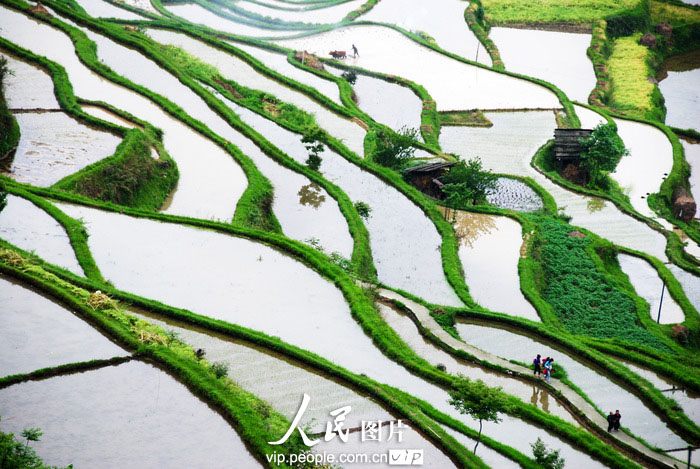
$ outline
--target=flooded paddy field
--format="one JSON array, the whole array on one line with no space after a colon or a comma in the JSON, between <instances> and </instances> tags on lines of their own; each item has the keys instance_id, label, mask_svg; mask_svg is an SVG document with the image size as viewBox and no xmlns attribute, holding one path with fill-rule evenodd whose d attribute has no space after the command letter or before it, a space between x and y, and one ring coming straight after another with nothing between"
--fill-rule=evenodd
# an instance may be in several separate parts
<instances>
[{"instance_id":1,"label":"flooded paddy field","mask_svg":"<svg viewBox=\"0 0 700 469\"><path fill-rule=\"evenodd\" d=\"M118 7L104 0L78 0L77 2L89 15L94 17L111 18L126 20L144 20L145 18L128 10Z\"/></svg>"},{"instance_id":2,"label":"flooded paddy field","mask_svg":"<svg viewBox=\"0 0 700 469\"><path fill-rule=\"evenodd\" d=\"M28 288L15 283L10 280L0 276L0 301L2 305L3 340L0 344L0 376L27 373L40 369L77 362L109 358L128 355L126 351L113 343L71 312Z\"/></svg>"},{"instance_id":3,"label":"flooded paddy field","mask_svg":"<svg viewBox=\"0 0 700 469\"><path fill-rule=\"evenodd\" d=\"M663 65L659 75L659 87L663 96L667 113L665 121L667 125L683 129L700 129L700 92L697 85L700 78L700 54L696 51L674 57L666 61Z\"/></svg>"},{"instance_id":4,"label":"flooded paddy field","mask_svg":"<svg viewBox=\"0 0 700 469\"><path fill-rule=\"evenodd\" d=\"M544 79L558 86L572 99L582 102L586 102L595 85L596 79L592 64L585 52L591 44L591 34L496 27L491 29L489 36L496 43L507 70Z\"/></svg>"},{"instance_id":5,"label":"flooded paddy field","mask_svg":"<svg viewBox=\"0 0 700 469\"><path fill-rule=\"evenodd\" d=\"M0 212L0 238L28 252L32 252L49 262L68 270L78 275L83 275L83 271L79 264L64 228L51 216L33 203L26 199L12 195L7 195L7 204Z\"/></svg>"},{"instance_id":6,"label":"flooded paddy field","mask_svg":"<svg viewBox=\"0 0 700 469\"><path fill-rule=\"evenodd\" d=\"M302 38L276 41L279 45L296 49L302 49L325 56L329 50L346 49L354 43L360 52L360 57L349 59L348 63L373 71L401 76L422 84L436 101L438 110L553 108L561 107L555 95L545 88L526 81L517 79L454 60L422 46L395 30L380 26L358 26L346 27Z\"/></svg>"},{"instance_id":7,"label":"flooded paddy field","mask_svg":"<svg viewBox=\"0 0 700 469\"><path fill-rule=\"evenodd\" d=\"M512 0L511 20L495 19L493 5L451 0L116 0L45 1L40 4L2 0L0 12L0 110L0 260L0 437L12 431L19 448L55 467L276 467L271 455L383 456L383 463L336 461L335 469L389 467L391 454L420 455L424 468L543 466L536 443L556 451L565 468L681 466L666 450L698 443L697 335L700 292L696 222L677 223L669 213L681 185L697 198L700 161L692 131L677 131L691 173L682 168L660 123L697 131L696 52L683 34L695 27L695 10L653 1L647 18L632 27L643 43L662 40L651 61L629 64L659 87L644 107L639 93L656 85L609 83L607 47L621 32L609 16L607 40L587 23L516 17L523 6ZM585 130L611 119L629 152L611 172L578 160L569 168L550 147L557 128L572 127L571 104ZM555 358L552 383L539 382L529 367L537 353ZM64 178L75 176L113 193L94 200ZM488 393L491 418L481 421L467 410ZM607 433L606 413L620 409L623 431ZM687 298L670 296L675 289L658 260L674 275ZM300 50L311 53L299 68L288 58ZM688 49L690 58L662 61L664 55ZM401 128L417 129L427 140L398 135ZM123 140L106 123L132 129ZM593 346L598 362L576 352ZM371 441L373 421L385 439ZM680 362L687 377L668 371ZM590 0L589 17L603 0ZM87 127L80 114L99 118ZM649 207L647 197L665 189ZM551 4L536 7L558 13Z\"/></svg>"},{"instance_id":8,"label":"flooded paddy field","mask_svg":"<svg viewBox=\"0 0 700 469\"><path fill-rule=\"evenodd\" d=\"M246 24L244 18L240 18L241 22L236 21L220 16L205 8L197 4L186 3L184 4L170 4L165 8L170 12L192 23L209 27L209 28L223 32L236 35L255 37L270 37L289 36L299 33L295 30L284 30L264 28L260 28Z\"/></svg>"},{"instance_id":9,"label":"flooded paddy field","mask_svg":"<svg viewBox=\"0 0 700 469\"><path fill-rule=\"evenodd\" d=\"M539 321L539 317L532 305L528 302L520 291L518 269L518 263L523 243L520 225L515 221L506 217L493 216L445 209L445 217L453 223L459 242L459 254L472 298L479 304L491 310Z\"/></svg>"},{"instance_id":10,"label":"flooded paddy field","mask_svg":"<svg viewBox=\"0 0 700 469\"><path fill-rule=\"evenodd\" d=\"M16 181L41 186L49 186L91 164L105 158L112 156L121 140L115 135L88 127L62 112L23 112L15 115L21 130L21 140L8 169L3 171Z\"/></svg>"},{"instance_id":11,"label":"flooded paddy field","mask_svg":"<svg viewBox=\"0 0 700 469\"><path fill-rule=\"evenodd\" d=\"M44 434L42 440L33 444L36 451L47 463L62 466L72 464L76 467L159 467L183 464L193 467L261 467L246 449L240 438L225 420L204 403L188 392L187 388L162 371L146 363L132 361L127 363L84 372L17 384L0 390L0 411L3 416L3 431L21 432L22 428L40 427Z\"/></svg>"},{"instance_id":12,"label":"flooded paddy field","mask_svg":"<svg viewBox=\"0 0 700 469\"><path fill-rule=\"evenodd\" d=\"M441 48L465 58L488 65L492 65L489 55L469 28L464 17L464 11L467 5L459 0L437 0L428 4L420 0L384 0L379 3L366 14L359 18L363 20L393 24L418 34L425 33L434 40Z\"/></svg>"}]
</instances>

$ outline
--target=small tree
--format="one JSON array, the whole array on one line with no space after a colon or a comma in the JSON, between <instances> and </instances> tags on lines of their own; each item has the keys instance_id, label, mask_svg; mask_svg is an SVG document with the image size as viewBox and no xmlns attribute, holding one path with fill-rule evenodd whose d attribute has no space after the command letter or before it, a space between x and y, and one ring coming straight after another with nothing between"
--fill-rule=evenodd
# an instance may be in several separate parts
<instances>
[{"instance_id":1,"label":"small tree","mask_svg":"<svg viewBox=\"0 0 700 469\"><path fill-rule=\"evenodd\" d=\"M392 132L384 129L378 131L376 138L376 146L374 156L375 161L384 166L395 169L399 169L405 165L413 156L415 152L414 145L417 141L418 130L404 126L396 132Z\"/></svg>"},{"instance_id":2,"label":"small tree","mask_svg":"<svg viewBox=\"0 0 700 469\"><path fill-rule=\"evenodd\" d=\"M600 183L605 173L614 171L621 158L630 153L617 133L613 125L609 124L599 124L588 137L580 138L581 150L581 161L580 166L588 172L592 184L597 185Z\"/></svg>"},{"instance_id":3,"label":"small tree","mask_svg":"<svg viewBox=\"0 0 700 469\"><path fill-rule=\"evenodd\" d=\"M565 461L560 455L560 450L549 450L542 440L538 437L535 443L531 444L531 447L533 452L533 456L538 465L545 469L564 469Z\"/></svg>"},{"instance_id":4,"label":"small tree","mask_svg":"<svg viewBox=\"0 0 700 469\"><path fill-rule=\"evenodd\" d=\"M228 375L228 364L225 362L215 362L210 365L211 370L217 378L222 378Z\"/></svg>"},{"instance_id":5,"label":"small tree","mask_svg":"<svg viewBox=\"0 0 700 469\"><path fill-rule=\"evenodd\" d=\"M370 215L372 210L370 206L367 203L360 201L354 203L355 208L360 216L364 219L368 219Z\"/></svg>"},{"instance_id":6,"label":"small tree","mask_svg":"<svg viewBox=\"0 0 700 469\"><path fill-rule=\"evenodd\" d=\"M346 71L344 71L341 75L349 84L353 85L355 84L357 79L357 75L354 71L350 70Z\"/></svg>"},{"instance_id":7,"label":"small tree","mask_svg":"<svg viewBox=\"0 0 700 469\"><path fill-rule=\"evenodd\" d=\"M21 434L26 440L26 445L28 446L30 441L38 442L43 434L42 430L33 426L32 428L28 428L23 430Z\"/></svg>"},{"instance_id":8,"label":"small tree","mask_svg":"<svg viewBox=\"0 0 700 469\"><path fill-rule=\"evenodd\" d=\"M492 388L486 385L483 381L479 380L473 381L460 375L449 394L450 396L449 403L453 406L462 414L467 415L479 421L479 430L474 452L475 453L480 441L484 421L498 423L501 421L498 414L506 410L506 397L500 388Z\"/></svg>"},{"instance_id":9,"label":"small tree","mask_svg":"<svg viewBox=\"0 0 700 469\"><path fill-rule=\"evenodd\" d=\"M311 132L303 136L301 140L305 147L309 153L309 155L306 161L306 165L311 169L316 171L321 167L322 159L320 155L324 150L324 144L320 140L318 132Z\"/></svg>"},{"instance_id":10,"label":"small tree","mask_svg":"<svg viewBox=\"0 0 700 469\"><path fill-rule=\"evenodd\" d=\"M461 160L455 165L450 170L441 180L445 185L442 192L446 195L445 203L452 207L460 207L485 203L487 194L496 187L498 176L487 170L483 169L481 160L477 157L466 162Z\"/></svg>"}]
</instances>

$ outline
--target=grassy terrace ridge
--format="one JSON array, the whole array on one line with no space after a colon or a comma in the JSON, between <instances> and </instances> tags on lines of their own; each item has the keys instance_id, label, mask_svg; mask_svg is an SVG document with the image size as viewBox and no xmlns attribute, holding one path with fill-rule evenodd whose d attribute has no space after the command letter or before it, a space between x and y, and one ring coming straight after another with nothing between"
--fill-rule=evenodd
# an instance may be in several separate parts
<instances>
[{"instance_id":1,"label":"grassy terrace ridge","mask_svg":"<svg viewBox=\"0 0 700 469\"><path fill-rule=\"evenodd\" d=\"M9 73L5 59L0 56L0 162L4 163L6 159L11 158L19 142L20 136L20 128L13 114L9 111L3 89L5 76Z\"/></svg>"}]
</instances>

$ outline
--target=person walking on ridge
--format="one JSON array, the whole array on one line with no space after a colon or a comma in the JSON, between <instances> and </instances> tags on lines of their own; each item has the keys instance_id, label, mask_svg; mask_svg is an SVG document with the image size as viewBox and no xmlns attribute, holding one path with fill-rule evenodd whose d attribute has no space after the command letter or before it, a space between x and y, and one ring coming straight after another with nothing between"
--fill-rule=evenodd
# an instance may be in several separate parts
<instances>
[{"instance_id":1,"label":"person walking on ridge","mask_svg":"<svg viewBox=\"0 0 700 469\"><path fill-rule=\"evenodd\" d=\"M613 429L614 428L615 416L612 411L610 411L606 419L607 419L608 425L607 432L610 433Z\"/></svg>"},{"instance_id":2,"label":"person walking on ridge","mask_svg":"<svg viewBox=\"0 0 700 469\"><path fill-rule=\"evenodd\" d=\"M619 431L621 424L621 415L619 411L620 410L616 410L614 415L613 418L613 428L615 431Z\"/></svg>"},{"instance_id":3,"label":"person walking on ridge","mask_svg":"<svg viewBox=\"0 0 700 469\"><path fill-rule=\"evenodd\" d=\"M542 355L538 354L537 355L533 361L534 375L540 377L542 373L542 369L541 364L542 366L541 356Z\"/></svg>"},{"instance_id":4,"label":"person walking on ridge","mask_svg":"<svg viewBox=\"0 0 700 469\"><path fill-rule=\"evenodd\" d=\"M359 54L357 47L353 44L352 43L353 57L356 58L360 55Z\"/></svg>"}]
</instances>

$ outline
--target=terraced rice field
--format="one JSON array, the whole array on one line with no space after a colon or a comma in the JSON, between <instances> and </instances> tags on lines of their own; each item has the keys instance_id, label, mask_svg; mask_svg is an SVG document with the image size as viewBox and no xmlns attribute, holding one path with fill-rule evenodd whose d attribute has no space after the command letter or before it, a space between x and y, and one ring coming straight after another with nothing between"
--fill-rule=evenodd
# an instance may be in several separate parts
<instances>
[{"instance_id":1,"label":"terraced rice field","mask_svg":"<svg viewBox=\"0 0 700 469\"><path fill-rule=\"evenodd\" d=\"M605 52L588 46L619 37L615 18L608 17L608 39L589 23L635 6L594 0L586 12L532 12L543 5L483 5L455 0L44 0L0 0L0 461L19 461L13 467L371 468L418 464L428 468L465 467L681 467L687 453L675 451L700 444L699 404L700 262L695 258L700 228L677 208L700 189L694 129L695 72L669 69L658 87L666 97L666 122L638 121L605 103ZM557 160L553 142L555 128L593 129L609 121L629 152L612 172L586 174L580 159L568 167ZM545 379L532 370L536 354L554 357L554 375ZM619 408L622 429L610 432L606 416ZM677 49L698 50L680 28ZM543 442L556 464L546 463L534 448ZM487 394L486 416L475 411ZM648 32L645 20L631 34Z\"/></svg>"}]
</instances>

